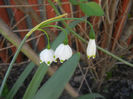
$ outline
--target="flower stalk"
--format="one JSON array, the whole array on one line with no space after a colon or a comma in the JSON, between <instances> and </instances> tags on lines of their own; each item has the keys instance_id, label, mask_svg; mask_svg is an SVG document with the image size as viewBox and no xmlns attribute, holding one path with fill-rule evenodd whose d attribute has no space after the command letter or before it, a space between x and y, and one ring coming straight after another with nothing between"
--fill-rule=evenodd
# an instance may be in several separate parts
<instances>
[{"instance_id":1,"label":"flower stalk","mask_svg":"<svg viewBox=\"0 0 133 99\"><path fill-rule=\"evenodd\" d=\"M47 25L44 27L55 27L61 29L63 31L64 31L66 38L65 36L64 44L67 45L68 43L68 37L67 36L68 34L65 29L59 26L55 25Z\"/></svg>"},{"instance_id":2,"label":"flower stalk","mask_svg":"<svg viewBox=\"0 0 133 99\"><path fill-rule=\"evenodd\" d=\"M29 36L41 26L41 25L46 24L51 21L62 18L62 17L67 16L66 12L65 14L60 15L56 17L46 20L42 22L29 31L26 35L22 41L15 54L9 66L4 78L1 85L0 90L0 97L3 91L4 87L4 86L6 82L10 72L13 66L14 62L15 62L18 55L22 47Z\"/></svg>"},{"instance_id":3,"label":"flower stalk","mask_svg":"<svg viewBox=\"0 0 133 99\"><path fill-rule=\"evenodd\" d=\"M26 36L25 36L17 50L9 66L4 78L1 85L0 90L0 97L3 91L4 87L4 86L6 82L10 72L17 57L21 49L25 42L28 37Z\"/></svg>"},{"instance_id":4,"label":"flower stalk","mask_svg":"<svg viewBox=\"0 0 133 99\"><path fill-rule=\"evenodd\" d=\"M46 35L48 43L47 48L50 49L51 48L50 45L50 40L48 35L46 31L42 29L38 28L40 29L36 29L41 31L44 32L45 36Z\"/></svg>"},{"instance_id":5,"label":"flower stalk","mask_svg":"<svg viewBox=\"0 0 133 99\"><path fill-rule=\"evenodd\" d=\"M34 27L31 31L26 34L27 37L29 37L34 31L38 29L41 25L46 24L51 21L62 18L68 15L67 14L66 12L65 14L63 14L53 18L51 18L42 22Z\"/></svg>"}]
</instances>

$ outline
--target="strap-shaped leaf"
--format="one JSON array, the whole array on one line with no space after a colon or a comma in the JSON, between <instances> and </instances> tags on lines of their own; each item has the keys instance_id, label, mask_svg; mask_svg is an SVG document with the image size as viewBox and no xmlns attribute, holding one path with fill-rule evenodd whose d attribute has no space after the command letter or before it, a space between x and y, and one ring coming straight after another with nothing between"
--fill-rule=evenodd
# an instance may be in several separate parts
<instances>
[{"instance_id":1,"label":"strap-shaped leaf","mask_svg":"<svg viewBox=\"0 0 133 99\"><path fill-rule=\"evenodd\" d=\"M30 62L22 73L17 80L8 94L6 98L7 99L13 99L14 95L16 94L18 90L22 85L25 80L31 71L34 67L35 66L33 62L31 62L31 64Z\"/></svg>"},{"instance_id":2,"label":"strap-shaped leaf","mask_svg":"<svg viewBox=\"0 0 133 99\"><path fill-rule=\"evenodd\" d=\"M88 16L103 16L104 14L104 13L102 9L97 3L93 2L89 2L87 3L80 3L80 7L83 12Z\"/></svg>"},{"instance_id":3,"label":"strap-shaped leaf","mask_svg":"<svg viewBox=\"0 0 133 99\"><path fill-rule=\"evenodd\" d=\"M23 99L32 99L32 98L35 94L37 90L40 85L41 81L42 81L44 76L46 73L48 69L48 66L44 63L40 64L40 65L37 70L32 79L24 95Z\"/></svg>"},{"instance_id":4,"label":"strap-shaped leaf","mask_svg":"<svg viewBox=\"0 0 133 99\"><path fill-rule=\"evenodd\" d=\"M67 82L68 82L75 70L80 58L80 54L78 53L74 55L69 59L69 60L62 64L62 65L49 80L42 86L33 99L58 99L58 98L63 90Z\"/></svg>"}]
</instances>

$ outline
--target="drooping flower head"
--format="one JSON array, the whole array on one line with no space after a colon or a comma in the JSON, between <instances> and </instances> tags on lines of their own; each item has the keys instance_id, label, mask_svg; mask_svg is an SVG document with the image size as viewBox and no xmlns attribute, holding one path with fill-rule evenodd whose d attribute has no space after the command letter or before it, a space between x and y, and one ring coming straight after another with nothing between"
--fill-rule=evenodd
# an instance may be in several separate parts
<instances>
[{"instance_id":1,"label":"drooping flower head","mask_svg":"<svg viewBox=\"0 0 133 99\"><path fill-rule=\"evenodd\" d=\"M51 49L44 49L40 54L40 63L45 62L48 66L54 61L55 61L54 55L54 51Z\"/></svg>"},{"instance_id":2,"label":"drooping flower head","mask_svg":"<svg viewBox=\"0 0 133 99\"><path fill-rule=\"evenodd\" d=\"M58 57L60 61L62 64L64 61L69 59L72 55L72 51L71 47L67 44L62 44L64 43L60 44L56 49L55 52L55 56L56 60Z\"/></svg>"},{"instance_id":3,"label":"drooping flower head","mask_svg":"<svg viewBox=\"0 0 133 99\"><path fill-rule=\"evenodd\" d=\"M88 43L87 50L86 50L88 58L92 58L90 57L95 58L96 54L96 44L95 39L90 39Z\"/></svg>"}]
</instances>

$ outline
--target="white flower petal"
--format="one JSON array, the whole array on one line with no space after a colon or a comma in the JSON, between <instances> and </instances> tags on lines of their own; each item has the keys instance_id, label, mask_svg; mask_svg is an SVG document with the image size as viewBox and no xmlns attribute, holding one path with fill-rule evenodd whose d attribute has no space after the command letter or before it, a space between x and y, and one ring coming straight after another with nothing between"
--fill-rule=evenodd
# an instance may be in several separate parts
<instances>
[{"instance_id":1,"label":"white flower petal","mask_svg":"<svg viewBox=\"0 0 133 99\"><path fill-rule=\"evenodd\" d=\"M63 46L63 44L61 44L56 48L55 53L55 57L58 58L59 58L60 55L60 51L63 49L61 49Z\"/></svg>"},{"instance_id":2,"label":"white flower petal","mask_svg":"<svg viewBox=\"0 0 133 99\"><path fill-rule=\"evenodd\" d=\"M72 55L72 50L69 45L60 44L56 49L55 52L55 57L58 58L59 58L60 62L63 63L64 61L69 59Z\"/></svg>"},{"instance_id":3,"label":"white flower petal","mask_svg":"<svg viewBox=\"0 0 133 99\"><path fill-rule=\"evenodd\" d=\"M44 49L40 54L40 63L44 62L48 65L50 65L54 60L55 62L54 55L54 51L51 49Z\"/></svg>"},{"instance_id":4,"label":"white flower petal","mask_svg":"<svg viewBox=\"0 0 133 99\"><path fill-rule=\"evenodd\" d=\"M87 50L86 50L88 58L92 57L95 58L96 54L96 46L95 39L90 39L88 43Z\"/></svg>"},{"instance_id":5,"label":"white flower petal","mask_svg":"<svg viewBox=\"0 0 133 99\"><path fill-rule=\"evenodd\" d=\"M72 55L72 48L71 50L70 46L67 45L65 48L65 53L66 55L65 56L66 60L70 58Z\"/></svg>"}]
</instances>

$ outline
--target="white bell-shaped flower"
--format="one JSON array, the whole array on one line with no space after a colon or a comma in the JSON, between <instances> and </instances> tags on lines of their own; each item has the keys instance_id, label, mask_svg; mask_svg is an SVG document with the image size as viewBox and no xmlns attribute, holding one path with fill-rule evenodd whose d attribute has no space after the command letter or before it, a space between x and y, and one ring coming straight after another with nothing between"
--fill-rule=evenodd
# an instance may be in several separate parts
<instances>
[{"instance_id":1,"label":"white bell-shaped flower","mask_svg":"<svg viewBox=\"0 0 133 99\"><path fill-rule=\"evenodd\" d=\"M64 61L69 59L72 55L72 50L70 46L68 44L66 45L62 43L63 44L61 44L56 48L55 52L55 56L56 60L58 57L59 59L62 64Z\"/></svg>"},{"instance_id":2,"label":"white bell-shaped flower","mask_svg":"<svg viewBox=\"0 0 133 99\"><path fill-rule=\"evenodd\" d=\"M45 62L48 66L54 61L55 61L54 55L54 51L51 49L43 49L45 50L41 51L40 56L40 63Z\"/></svg>"},{"instance_id":3,"label":"white bell-shaped flower","mask_svg":"<svg viewBox=\"0 0 133 99\"><path fill-rule=\"evenodd\" d=\"M92 58L90 57L95 58L96 54L96 44L95 39L90 39L88 43L87 50L86 50L88 58Z\"/></svg>"}]
</instances>

